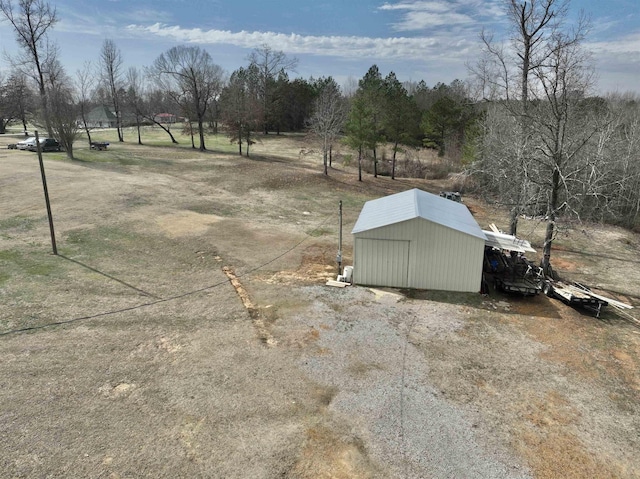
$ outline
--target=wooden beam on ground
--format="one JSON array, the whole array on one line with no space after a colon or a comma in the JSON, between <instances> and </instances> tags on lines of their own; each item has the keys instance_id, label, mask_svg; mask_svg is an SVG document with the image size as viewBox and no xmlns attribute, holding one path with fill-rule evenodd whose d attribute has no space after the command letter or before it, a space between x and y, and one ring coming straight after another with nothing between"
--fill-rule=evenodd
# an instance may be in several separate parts
<instances>
[{"instance_id":1,"label":"wooden beam on ground","mask_svg":"<svg viewBox=\"0 0 640 479\"><path fill-rule=\"evenodd\" d=\"M258 335L262 342L269 346L273 346L277 345L277 341L273 336L267 327L260 309L254 305L249 295L232 268L226 266L221 269L229 279L235 289L243 304L247 310L258 332Z\"/></svg>"}]
</instances>

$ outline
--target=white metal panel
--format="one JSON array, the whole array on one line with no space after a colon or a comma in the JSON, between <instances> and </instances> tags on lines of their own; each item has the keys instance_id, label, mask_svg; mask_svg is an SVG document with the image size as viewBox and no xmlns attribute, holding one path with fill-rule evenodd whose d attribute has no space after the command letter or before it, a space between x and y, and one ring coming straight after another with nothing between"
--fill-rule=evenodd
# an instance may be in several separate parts
<instances>
[{"instance_id":1,"label":"white metal panel","mask_svg":"<svg viewBox=\"0 0 640 479\"><path fill-rule=\"evenodd\" d=\"M467 292L476 292L480 290L484 249L484 240L428 221L420 220L410 222L414 230L412 237L412 255L411 260L412 266L409 280L410 286L415 288Z\"/></svg>"},{"instance_id":2,"label":"white metal panel","mask_svg":"<svg viewBox=\"0 0 640 479\"><path fill-rule=\"evenodd\" d=\"M486 245L499 249L518 252L536 252L536 250L532 248L529 242L523 239L517 238L516 236L490 231L483 230L483 232L487 238Z\"/></svg>"},{"instance_id":3,"label":"white metal panel","mask_svg":"<svg viewBox=\"0 0 640 479\"><path fill-rule=\"evenodd\" d=\"M356 234L369 230L380 228L416 218L422 218L458 231L480 238L485 239L484 234L466 206L464 205L418 189L414 189L391 195L366 202L351 233Z\"/></svg>"},{"instance_id":4,"label":"white metal panel","mask_svg":"<svg viewBox=\"0 0 640 479\"><path fill-rule=\"evenodd\" d=\"M383 276L370 277L371 272L369 264L373 260L368 256L389 254L382 248L363 250L362 240L397 243L401 241L410 241L407 287L413 288L469 292L477 292L480 288L485 240L420 218L411 220L355 234L354 255L354 281L360 284L372 284L392 286ZM360 271L361 264L365 269Z\"/></svg>"},{"instance_id":5,"label":"white metal panel","mask_svg":"<svg viewBox=\"0 0 640 479\"><path fill-rule=\"evenodd\" d=\"M358 284L404 288L408 287L410 242L405 240L397 240L362 238L356 238L354 253L354 282Z\"/></svg>"}]
</instances>

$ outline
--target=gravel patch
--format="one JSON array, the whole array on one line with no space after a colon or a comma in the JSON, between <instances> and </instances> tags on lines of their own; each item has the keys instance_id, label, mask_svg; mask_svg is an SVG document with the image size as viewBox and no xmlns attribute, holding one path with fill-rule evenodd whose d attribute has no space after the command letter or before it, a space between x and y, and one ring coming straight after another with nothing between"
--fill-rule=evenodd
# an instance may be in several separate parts
<instances>
[{"instance_id":1,"label":"gravel patch","mask_svg":"<svg viewBox=\"0 0 640 479\"><path fill-rule=\"evenodd\" d=\"M455 332L464 325L464 308L424 301L400 300L395 296L360 288L350 288L338 291L320 287L309 287L306 292L313 300L310 310L293 318L297 328L304 325L320 332L316 345L321 354L306 354L301 357L301 366L312 380L339 390L329 407L330 411L350 424L353 433L364 439L368 453L373 460L387 467L388 477L415 478L436 477L531 478L506 448L497 448L494 440L491 445L483 440L482 422L475 412L465 410L447 400L429 381L429 367L422 352L411 343L439 335Z\"/></svg>"}]
</instances>

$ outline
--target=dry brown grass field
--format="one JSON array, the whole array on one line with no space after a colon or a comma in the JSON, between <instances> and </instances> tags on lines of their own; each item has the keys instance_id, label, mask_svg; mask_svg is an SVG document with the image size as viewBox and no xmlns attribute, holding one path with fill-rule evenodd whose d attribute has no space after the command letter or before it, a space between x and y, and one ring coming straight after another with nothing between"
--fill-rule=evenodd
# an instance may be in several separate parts
<instances>
[{"instance_id":1,"label":"dry brown grass field","mask_svg":"<svg viewBox=\"0 0 640 479\"><path fill-rule=\"evenodd\" d=\"M44 155L59 255L52 254L37 155L5 148L19 137L0 137L0 477L129 478L147 477L294 478L640 478L640 330L608 308L600 319L541 295L534 298L425 291L383 291L357 287L334 289L323 285L337 273L338 201L344 202L345 265L351 262L352 240L349 233L365 200L415 187L435 192L449 187L446 180L372 178L368 173L359 183L354 162L340 146L328 178L322 174L320 153L307 137L294 135L260 137L249 158L239 156L224 137L209 137L208 152L192 150L186 137L173 147L156 131L146 131L144 147L133 144L134 134L128 130L122 145L111 131L95 132L94 137L112 142L108 151L91 151L79 141L74 162L57 152ZM640 236L616 227L562 222L552 258L556 271L640 307ZM506 228L506 212L471 196L463 198L484 229L492 222ZM522 219L520 233L540 249L545 224L535 219ZM222 268L233 270L252 306L249 312ZM430 165L438 162L429 152L411 152Z\"/></svg>"}]
</instances>

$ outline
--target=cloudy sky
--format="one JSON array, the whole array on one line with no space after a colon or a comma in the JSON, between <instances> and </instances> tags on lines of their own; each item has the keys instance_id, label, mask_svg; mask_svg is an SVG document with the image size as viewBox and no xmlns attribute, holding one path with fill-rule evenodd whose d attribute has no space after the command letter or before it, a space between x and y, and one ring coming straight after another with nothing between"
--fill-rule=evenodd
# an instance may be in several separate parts
<instances>
[{"instance_id":1,"label":"cloudy sky","mask_svg":"<svg viewBox=\"0 0 640 479\"><path fill-rule=\"evenodd\" d=\"M178 44L200 45L210 53L215 62L229 72L247 64L247 54L264 43L300 60L295 75L306 78L331 75L342 84L361 78L372 64L377 64L383 75L393 70L400 80L425 80L428 85L468 78L467 66L478 58L480 45L478 37L482 29L494 32L496 39L506 34L507 25L502 0L210 0L49 0L56 7L60 20L50 36L60 46L62 61L71 75L86 61L97 59L104 38L113 39L121 50L126 66L148 66L161 53ZM597 71L597 92L640 92L640 9L637 0L572 0L569 22L574 21L581 9L590 16L592 27L585 46L591 51ZM0 25L0 49L10 54L18 53L14 37L6 22ZM8 72L9 64L0 58L0 69Z\"/></svg>"}]
</instances>

